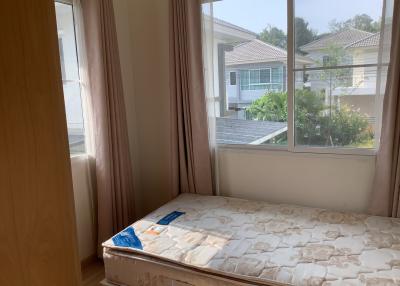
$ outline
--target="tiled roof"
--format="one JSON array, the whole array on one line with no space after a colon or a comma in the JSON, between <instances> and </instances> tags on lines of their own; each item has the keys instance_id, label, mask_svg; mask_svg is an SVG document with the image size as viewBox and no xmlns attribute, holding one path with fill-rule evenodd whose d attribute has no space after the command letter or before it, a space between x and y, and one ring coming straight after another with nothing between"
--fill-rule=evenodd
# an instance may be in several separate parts
<instances>
[{"instance_id":1,"label":"tiled roof","mask_svg":"<svg viewBox=\"0 0 400 286\"><path fill-rule=\"evenodd\" d=\"M346 46L346 48L359 48L366 47L379 46L380 37L380 33L379 32L372 35L366 37L353 43Z\"/></svg>"},{"instance_id":2,"label":"tiled roof","mask_svg":"<svg viewBox=\"0 0 400 286\"><path fill-rule=\"evenodd\" d=\"M287 52L282 49L257 39L248 42L242 43L234 47L232 52L226 52L225 57L225 62L227 66L241 64L260 63L265 62L282 61L286 61L287 56ZM311 63L310 59L302 56L296 56L296 61L302 61L307 63Z\"/></svg>"},{"instance_id":3,"label":"tiled roof","mask_svg":"<svg viewBox=\"0 0 400 286\"><path fill-rule=\"evenodd\" d=\"M248 120L225 118L216 118L216 140L218 144L252 144L257 145L272 138L277 135L286 131L287 129L287 123L283 122L258 121L252 120Z\"/></svg>"},{"instance_id":4,"label":"tiled roof","mask_svg":"<svg viewBox=\"0 0 400 286\"><path fill-rule=\"evenodd\" d=\"M328 47L331 45L337 45L343 47L347 46L355 42L363 39L374 34L368 32L352 28L349 28L336 33L327 35L319 39L309 43L300 47L300 50L307 52L313 50L323 49Z\"/></svg>"},{"instance_id":5,"label":"tiled roof","mask_svg":"<svg viewBox=\"0 0 400 286\"><path fill-rule=\"evenodd\" d=\"M231 28L242 32L250 34L254 36L257 36L257 33L254 32L247 29L241 27L228 22L214 17L213 19L215 24L217 24ZM208 17L210 16L206 16L204 17Z\"/></svg>"}]
</instances>

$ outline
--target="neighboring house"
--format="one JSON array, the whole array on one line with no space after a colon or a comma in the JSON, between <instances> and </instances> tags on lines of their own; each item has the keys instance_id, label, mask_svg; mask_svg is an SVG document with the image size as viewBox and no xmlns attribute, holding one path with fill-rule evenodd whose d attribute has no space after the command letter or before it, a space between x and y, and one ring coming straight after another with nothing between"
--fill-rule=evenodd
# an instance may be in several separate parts
<instances>
[{"instance_id":1,"label":"neighboring house","mask_svg":"<svg viewBox=\"0 0 400 286\"><path fill-rule=\"evenodd\" d=\"M227 109L227 104L225 88L224 77L220 74L224 75L224 54L226 50L231 50L233 46L239 43L247 42L256 39L257 34L251 31L225 21L215 18L211 18L206 15L203 15L204 23L204 28L207 30L205 34L212 34L213 40L205 39L206 52L207 52L214 57L208 57L208 60L212 60L213 70L219 72L209 72L208 76L214 76L206 81L208 82L213 82L213 88L214 102L208 106L215 108L215 114L217 117L224 116ZM213 32L209 33L211 29Z\"/></svg>"},{"instance_id":2,"label":"neighboring house","mask_svg":"<svg viewBox=\"0 0 400 286\"><path fill-rule=\"evenodd\" d=\"M273 92L286 91L286 76L287 52L280 48L264 42L255 38L254 40L236 45L231 52L225 52L225 64L226 90L228 101L228 105L229 109L239 111L250 105L253 101L259 98L268 92ZM301 67L305 65L309 65L313 62L304 56L296 56L296 66Z\"/></svg>"},{"instance_id":3,"label":"neighboring house","mask_svg":"<svg viewBox=\"0 0 400 286\"><path fill-rule=\"evenodd\" d=\"M301 76L309 80L305 83L301 83L300 80L296 80L296 86L304 84L314 90L325 90L327 104L331 101L338 106L345 105L358 110L372 121L375 119L375 103L377 71L375 67L361 67L363 68L342 69L327 71L312 71L308 72L307 76ZM300 47L307 57L311 58L316 62L315 66L357 65L364 64L373 64L377 63L379 44L379 33L371 33L352 28L350 28L336 33L327 35L319 39ZM339 61L332 59L332 55L338 55Z\"/></svg>"},{"instance_id":4,"label":"neighboring house","mask_svg":"<svg viewBox=\"0 0 400 286\"><path fill-rule=\"evenodd\" d=\"M261 78L268 77L270 82L274 82L274 85L270 84L265 85L264 94L268 87L282 90L286 90L286 84L283 67L282 63L286 61L286 55L284 51L256 40L257 34L243 28L219 19L214 19L212 22L210 17L204 16L205 22L203 23L206 30L206 34L212 30L213 40L205 38L205 53L213 54L213 57L206 56L206 60L211 62L206 62L205 67L207 69L212 67L214 72L209 72L205 75L210 77L207 82L213 82L212 91L213 97L207 99L209 111L216 115L216 139L218 144L251 144L256 145L261 144L277 135L284 133L287 129L286 123L278 122L238 120L244 118L242 110L242 116L238 116L239 112L230 109L232 98L229 85L234 81L227 82L225 75L230 73L235 67L239 67L248 68L250 63L248 61L236 64L231 62L227 66L226 59L226 54L238 47L245 47L250 43L261 43L264 47L275 51L275 58L270 58L260 57L253 64L259 63L262 68L261 73ZM258 92L262 89L256 89L250 90L250 78L249 83L248 92ZM238 85L241 83L240 78L236 78L239 73L235 73L235 78ZM233 97L240 97L240 93L233 95ZM259 96L254 95L252 99L257 99ZM274 68L272 64L274 60L276 64ZM269 76L265 73L268 68ZM238 101L236 103L240 104L242 102ZM214 111L209 109L214 107Z\"/></svg>"},{"instance_id":5,"label":"neighboring house","mask_svg":"<svg viewBox=\"0 0 400 286\"><path fill-rule=\"evenodd\" d=\"M349 106L355 106L360 109L360 112L365 114L373 120L375 117L376 108L375 107L375 97L377 89L377 67L361 67L353 69L353 77L352 86L349 87L337 88L333 91L333 96L340 97L340 102ZM364 64L373 64L378 62L378 57L380 37L380 33L376 33L365 38L355 42L345 47L346 51L352 55L353 65ZM381 76L385 76L382 72Z\"/></svg>"}]
</instances>

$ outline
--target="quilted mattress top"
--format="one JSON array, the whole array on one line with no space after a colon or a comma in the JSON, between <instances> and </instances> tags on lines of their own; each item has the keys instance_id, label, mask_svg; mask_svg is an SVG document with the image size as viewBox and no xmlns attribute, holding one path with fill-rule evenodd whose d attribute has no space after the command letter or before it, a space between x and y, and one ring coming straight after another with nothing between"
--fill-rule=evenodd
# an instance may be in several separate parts
<instances>
[{"instance_id":1,"label":"quilted mattress top","mask_svg":"<svg viewBox=\"0 0 400 286\"><path fill-rule=\"evenodd\" d=\"M321 209L276 204L223 197L216 197L184 194L145 217L104 243L104 247L149 255L211 272L229 275L263 283L272 281L290 285L400 285L400 219L387 218L358 214L334 212Z\"/></svg>"}]
</instances>

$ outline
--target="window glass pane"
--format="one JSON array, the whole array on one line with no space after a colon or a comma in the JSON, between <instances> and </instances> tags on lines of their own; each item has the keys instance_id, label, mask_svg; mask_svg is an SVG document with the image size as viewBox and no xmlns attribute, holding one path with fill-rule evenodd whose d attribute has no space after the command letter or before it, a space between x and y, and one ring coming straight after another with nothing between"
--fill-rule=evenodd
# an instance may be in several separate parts
<instances>
[{"instance_id":1,"label":"window glass pane","mask_svg":"<svg viewBox=\"0 0 400 286\"><path fill-rule=\"evenodd\" d=\"M272 83L282 83L283 75L283 69L281 68L272 68Z\"/></svg>"},{"instance_id":2,"label":"window glass pane","mask_svg":"<svg viewBox=\"0 0 400 286\"><path fill-rule=\"evenodd\" d=\"M249 71L243 70L241 70L240 73L240 81L241 89L244 90L248 90L249 88Z\"/></svg>"},{"instance_id":3,"label":"window glass pane","mask_svg":"<svg viewBox=\"0 0 400 286\"><path fill-rule=\"evenodd\" d=\"M79 73L77 53L72 5L55 2L57 23L57 27L59 42L61 69L63 81L64 93L64 97L66 112L69 142L71 154L85 153L85 137L81 95L79 77Z\"/></svg>"},{"instance_id":4,"label":"window glass pane","mask_svg":"<svg viewBox=\"0 0 400 286\"><path fill-rule=\"evenodd\" d=\"M236 85L236 72L230 72L230 85Z\"/></svg>"},{"instance_id":5,"label":"window glass pane","mask_svg":"<svg viewBox=\"0 0 400 286\"><path fill-rule=\"evenodd\" d=\"M376 148L380 129L379 119L381 115L380 106L382 102L381 87L377 89L386 79L386 72L384 67L378 65L378 59L381 51L380 44L383 0L356 0L352 1L342 0L332 1L322 0L295 0L295 51L295 117L295 144L303 146L367 148Z\"/></svg>"},{"instance_id":6,"label":"window glass pane","mask_svg":"<svg viewBox=\"0 0 400 286\"><path fill-rule=\"evenodd\" d=\"M244 1L232 0L213 1L214 50L220 52L214 52L214 75L239 72L237 78L239 87L232 85L230 81L223 78L214 79L214 91L216 115L217 143L222 144L250 144L254 145L267 144L287 145L287 109L286 74L282 71L286 69L287 55L286 49L287 41L287 0L268 1L262 0L248 0ZM209 9L203 9L204 19L209 22L211 13ZM220 56L221 48L225 51L224 56ZM224 73L219 72L221 67L225 69Z\"/></svg>"},{"instance_id":7,"label":"window glass pane","mask_svg":"<svg viewBox=\"0 0 400 286\"><path fill-rule=\"evenodd\" d=\"M260 71L260 83L270 83L270 79L271 73L270 75L271 70L269 69L263 69L261 70Z\"/></svg>"},{"instance_id":8,"label":"window glass pane","mask_svg":"<svg viewBox=\"0 0 400 286\"><path fill-rule=\"evenodd\" d=\"M79 83L75 82L66 82L63 84L64 90L64 94L66 113L67 118L68 134L70 149L71 154L84 153L85 151L85 143L83 118L83 114L81 102L80 91L80 87Z\"/></svg>"},{"instance_id":9,"label":"window glass pane","mask_svg":"<svg viewBox=\"0 0 400 286\"><path fill-rule=\"evenodd\" d=\"M334 69L300 72L296 72L295 107L295 134L296 144L309 146L375 148L376 119L377 115L376 108L377 67L366 67L364 68L352 68ZM307 74L308 82L303 82L303 73Z\"/></svg>"},{"instance_id":10,"label":"window glass pane","mask_svg":"<svg viewBox=\"0 0 400 286\"><path fill-rule=\"evenodd\" d=\"M378 56L383 0L337 0L333 1L329 0L295 0L295 48L298 60L302 56L306 56L313 61L311 66L323 66L329 63L330 66L352 64L377 64Z\"/></svg>"},{"instance_id":11,"label":"window glass pane","mask_svg":"<svg viewBox=\"0 0 400 286\"><path fill-rule=\"evenodd\" d=\"M250 84L259 84L260 82L260 71L258 70L250 70Z\"/></svg>"}]
</instances>

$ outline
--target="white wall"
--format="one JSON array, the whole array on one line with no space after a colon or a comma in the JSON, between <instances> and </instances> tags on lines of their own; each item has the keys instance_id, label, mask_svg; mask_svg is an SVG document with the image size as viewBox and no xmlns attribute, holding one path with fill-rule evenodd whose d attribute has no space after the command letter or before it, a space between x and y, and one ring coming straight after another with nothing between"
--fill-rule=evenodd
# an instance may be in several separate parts
<instances>
[{"instance_id":1,"label":"white wall","mask_svg":"<svg viewBox=\"0 0 400 286\"><path fill-rule=\"evenodd\" d=\"M367 210L368 202L372 184L375 162L375 156L332 155L320 154L294 153L279 151L253 150L225 149L219 149L219 162L220 190L221 195L269 201L279 203L289 203L307 206L328 208L330 209L362 212Z\"/></svg>"},{"instance_id":2,"label":"white wall","mask_svg":"<svg viewBox=\"0 0 400 286\"><path fill-rule=\"evenodd\" d=\"M155 209L170 199L170 193L168 189L169 183L170 130L169 125L170 120L169 67L169 52L168 1L162 0L113 0L123 77L124 92L128 122L131 156L134 168L136 203L137 216L140 217Z\"/></svg>"}]
</instances>

